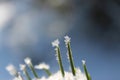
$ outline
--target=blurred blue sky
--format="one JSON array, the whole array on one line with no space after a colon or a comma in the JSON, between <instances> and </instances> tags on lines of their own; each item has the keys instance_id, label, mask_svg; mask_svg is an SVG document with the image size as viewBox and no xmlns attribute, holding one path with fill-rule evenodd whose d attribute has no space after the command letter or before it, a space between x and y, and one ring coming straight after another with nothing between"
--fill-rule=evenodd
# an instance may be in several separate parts
<instances>
[{"instance_id":1,"label":"blurred blue sky","mask_svg":"<svg viewBox=\"0 0 120 80\"><path fill-rule=\"evenodd\" d=\"M52 72L56 72L59 68L60 67L56 66L57 62L54 53L54 49L51 45L51 43L54 39L59 38L60 40L60 45L62 53L63 63L66 70L70 69L69 68L69 65L66 54L66 50L64 42L64 37L65 35L69 35L72 39L71 40L71 44L73 52L73 56L75 63L76 66L81 68L83 71L81 60L84 59L86 60L88 69L92 77L92 80L120 80L120 75L119 77L120 71L119 69L120 65L120 10L120 6L118 2L115 2L118 0L84 0L86 1L80 0L74 0L76 1L70 0L72 1L66 0L67 1L62 0L60 1L56 0L56 2L52 0L1 0L0 3L0 75L0 80L12 80L13 77L9 75L9 74L5 69L6 66L11 63L15 65L17 69L19 69L19 65L20 63L24 63L24 57L28 57L32 58L33 64L37 64L41 62L45 62L49 64L50 64ZM37 71L42 75L41 71Z\"/></svg>"}]
</instances>

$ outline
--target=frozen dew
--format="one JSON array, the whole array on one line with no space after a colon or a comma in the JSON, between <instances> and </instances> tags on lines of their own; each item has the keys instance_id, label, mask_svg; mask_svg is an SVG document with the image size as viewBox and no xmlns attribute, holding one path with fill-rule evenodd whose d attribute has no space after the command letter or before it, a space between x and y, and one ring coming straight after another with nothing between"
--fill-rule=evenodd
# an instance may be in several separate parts
<instances>
[{"instance_id":1,"label":"frozen dew","mask_svg":"<svg viewBox=\"0 0 120 80\"><path fill-rule=\"evenodd\" d=\"M84 60L82 60L82 64L85 65L86 61Z\"/></svg>"},{"instance_id":2,"label":"frozen dew","mask_svg":"<svg viewBox=\"0 0 120 80\"><path fill-rule=\"evenodd\" d=\"M32 64L31 63L31 59L28 57L24 59L24 62L28 65Z\"/></svg>"},{"instance_id":3,"label":"frozen dew","mask_svg":"<svg viewBox=\"0 0 120 80\"><path fill-rule=\"evenodd\" d=\"M26 65L24 64L20 64L19 67L20 65L20 70L24 71L26 69Z\"/></svg>"},{"instance_id":4,"label":"frozen dew","mask_svg":"<svg viewBox=\"0 0 120 80\"><path fill-rule=\"evenodd\" d=\"M68 62L70 58L69 57L68 51L66 54L67 56Z\"/></svg>"},{"instance_id":5,"label":"frozen dew","mask_svg":"<svg viewBox=\"0 0 120 80\"><path fill-rule=\"evenodd\" d=\"M39 65L35 65L35 69L47 69L48 70L50 68L49 65L48 65L44 63L40 63Z\"/></svg>"},{"instance_id":6,"label":"frozen dew","mask_svg":"<svg viewBox=\"0 0 120 80\"><path fill-rule=\"evenodd\" d=\"M64 79L62 76L60 71L57 72L45 80L55 80L53 79L58 80L87 80L85 75L83 74L79 68L77 68L76 71L76 76L72 76L74 75L70 72L65 71L65 74Z\"/></svg>"},{"instance_id":7,"label":"frozen dew","mask_svg":"<svg viewBox=\"0 0 120 80\"><path fill-rule=\"evenodd\" d=\"M70 42L71 38L68 36L63 37L66 39L64 41L66 44Z\"/></svg>"},{"instance_id":8,"label":"frozen dew","mask_svg":"<svg viewBox=\"0 0 120 80\"><path fill-rule=\"evenodd\" d=\"M53 47L58 47L60 43L58 39L57 39L53 41L52 44Z\"/></svg>"},{"instance_id":9,"label":"frozen dew","mask_svg":"<svg viewBox=\"0 0 120 80\"><path fill-rule=\"evenodd\" d=\"M64 40L67 48L67 56L70 63L71 69L74 76L76 75L76 73L74 63L72 55L72 52L71 48L70 41L71 38L68 36L63 37L66 39Z\"/></svg>"},{"instance_id":10,"label":"frozen dew","mask_svg":"<svg viewBox=\"0 0 120 80\"><path fill-rule=\"evenodd\" d=\"M64 77L65 73L64 75L64 70L62 62L61 53L59 45L59 40L57 38L56 40L52 42L52 46L55 47L56 54L55 54L57 62L58 60L59 67L61 71L62 77Z\"/></svg>"}]
</instances>

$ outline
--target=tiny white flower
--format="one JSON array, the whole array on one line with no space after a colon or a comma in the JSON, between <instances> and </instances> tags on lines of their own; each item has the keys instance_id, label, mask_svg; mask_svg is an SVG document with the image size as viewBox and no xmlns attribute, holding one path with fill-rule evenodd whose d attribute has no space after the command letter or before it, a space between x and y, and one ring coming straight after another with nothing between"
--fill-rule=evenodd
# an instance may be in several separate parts
<instances>
[{"instance_id":1,"label":"tiny white flower","mask_svg":"<svg viewBox=\"0 0 120 80\"><path fill-rule=\"evenodd\" d=\"M31 63L31 59L28 57L24 59L24 62L28 65L32 64Z\"/></svg>"},{"instance_id":2,"label":"tiny white flower","mask_svg":"<svg viewBox=\"0 0 120 80\"><path fill-rule=\"evenodd\" d=\"M24 71L26 69L26 65L24 64L20 64L19 67L20 65L20 70Z\"/></svg>"},{"instance_id":3,"label":"tiny white flower","mask_svg":"<svg viewBox=\"0 0 120 80\"><path fill-rule=\"evenodd\" d=\"M59 41L58 39L57 39L53 41L52 44L53 47L58 47L60 42Z\"/></svg>"},{"instance_id":4,"label":"tiny white flower","mask_svg":"<svg viewBox=\"0 0 120 80\"><path fill-rule=\"evenodd\" d=\"M86 61L84 60L82 60L82 64L85 65Z\"/></svg>"},{"instance_id":5,"label":"tiny white flower","mask_svg":"<svg viewBox=\"0 0 120 80\"><path fill-rule=\"evenodd\" d=\"M18 74L18 73L15 67L11 64L9 64L6 68L7 71L13 76L19 75Z\"/></svg>"},{"instance_id":6,"label":"tiny white flower","mask_svg":"<svg viewBox=\"0 0 120 80\"><path fill-rule=\"evenodd\" d=\"M50 68L49 65L48 65L44 63L40 63L40 64L35 66L36 69L47 69L48 70Z\"/></svg>"},{"instance_id":7,"label":"tiny white flower","mask_svg":"<svg viewBox=\"0 0 120 80\"><path fill-rule=\"evenodd\" d=\"M63 37L65 38L64 42L67 44L69 41L70 43L71 38L68 36Z\"/></svg>"}]
</instances>

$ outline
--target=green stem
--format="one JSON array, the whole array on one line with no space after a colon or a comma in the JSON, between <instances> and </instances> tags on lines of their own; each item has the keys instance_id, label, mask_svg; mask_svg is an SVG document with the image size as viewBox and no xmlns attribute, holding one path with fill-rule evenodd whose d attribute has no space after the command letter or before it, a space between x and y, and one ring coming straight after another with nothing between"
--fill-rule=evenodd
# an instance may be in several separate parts
<instances>
[{"instance_id":1,"label":"green stem","mask_svg":"<svg viewBox=\"0 0 120 80\"><path fill-rule=\"evenodd\" d=\"M85 64L83 64L85 74L87 78L87 80L91 80L90 74L88 73L87 68Z\"/></svg>"},{"instance_id":2,"label":"green stem","mask_svg":"<svg viewBox=\"0 0 120 80\"><path fill-rule=\"evenodd\" d=\"M58 46L56 52L57 53L58 61L61 72L63 77L64 77L65 73L64 72L64 68L63 68L61 56L60 49Z\"/></svg>"},{"instance_id":3,"label":"green stem","mask_svg":"<svg viewBox=\"0 0 120 80\"><path fill-rule=\"evenodd\" d=\"M37 77L38 79L38 76L32 64L30 64L30 68L32 71L36 79Z\"/></svg>"},{"instance_id":4,"label":"green stem","mask_svg":"<svg viewBox=\"0 0 120 80\"><path fill-rule=\"evenodd\" d=\"M72 73L75 77L76 74L74 64L72 56L72 50L71 49L70 42L67 43L68 55L70 62Z\"/></svg>"},{"instance_id":5,"label":"green stem","mask_svg":"<svg viewBox=\"0 0 120 80\"><path fill-rule=\"evenodd\" d=\"M51 76L52 75L50 71L47 69L42 69L48 74L46 75Z\"/></svg>"},{"instance_id":6,"label":"green stem","mask_svg":"<svg viewBox=\"0 0 120 80\"><path fill-rule=\"evenodd\" d=\"M25 68L24 72L27 78L27 80L32 80L28 73L26 69Z\"/></svg>"}]
</instances>

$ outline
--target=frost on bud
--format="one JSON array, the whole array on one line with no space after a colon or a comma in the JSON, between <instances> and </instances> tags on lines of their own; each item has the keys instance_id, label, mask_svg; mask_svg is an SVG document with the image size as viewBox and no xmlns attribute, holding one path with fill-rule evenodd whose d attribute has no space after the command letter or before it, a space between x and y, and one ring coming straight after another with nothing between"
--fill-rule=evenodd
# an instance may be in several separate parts
<instances>
[{"instance_id":1,"label":"frost on bud","mask_svg":"<svg viewBox=\"0 0 120 80\"><path fill-rule=\"evenodd\" d=\"M53 47L58 47L60 43L58 39L57 39L53 41L52 44Z\"/></svg>"},{"instance_id":2,"label":"frost on bud","mask_svg":"<svg viewBox=\"0 0 120 80\"><path fill-rule=\"evenodd\" d=\"M82 60L82 64L85 65L86 61L84 60Z\"/></svg>"},{"instance_id":3,"label":"frost on bud","mask_svg":"<svg viewBox=\"0 0 120 80\"><path fill-rule=\"evenodd\" d=\"M63 37L66 39L64 40L67 48L67 56L70 63L71 68L73 76L74 75L75 76L76 75L74 63L72 55L72 52L70 42L71 38L68 36Z\"/></svg>"},{"instance_id":4,"label":"frost on bud","mask_svg":"<svg viewBox=\"0 0 120 80\"><path fill-rule=\"evenodd\" d=\"M60 49L59 44L60 43L58 39L56 39L56 40L52 42L52 46L55 47L56 54L56 58L58 62L62 76L64 77L65 75L63 66L62 62Z\"/></svg>"},{"instance_id":5,"label":"frost on bud","mask_svg":"<svg viewBox=\"0 0 120 80\"><path fill-rule=\"evenodd\" d=\"M64 41L66 45L67 44L70 42L71 38L68 36L63 37L66 39Z\"/></svg>"},{"instance_id":6,"label":"frost on bud","mask_svg":"<svg viewBox=\"0 0 120 80\"><path fill-rule=\"evenodd\" d=\"M24 61L28 66L31 65L31 59L28 57L24 59Z\"/></svg>"},{"instance_id":7,"label":"frost on bud","mask_svg":"<svg viewBox=\"0 0 120 80\"><path fill-rule=\"evenodd\" d=\"M24 71L26 69L26 65L22 64L18 65L20 66L20 70Z\"/></svg>"}]
</instances>

